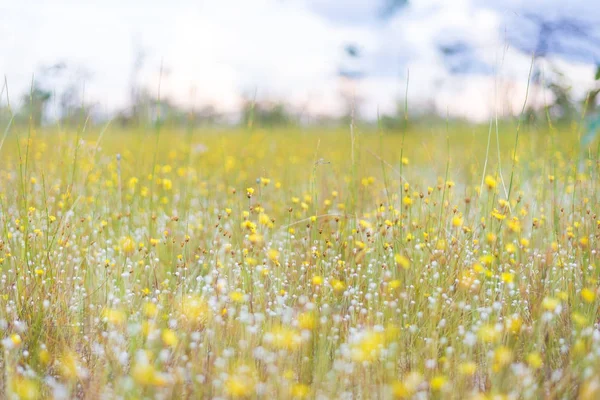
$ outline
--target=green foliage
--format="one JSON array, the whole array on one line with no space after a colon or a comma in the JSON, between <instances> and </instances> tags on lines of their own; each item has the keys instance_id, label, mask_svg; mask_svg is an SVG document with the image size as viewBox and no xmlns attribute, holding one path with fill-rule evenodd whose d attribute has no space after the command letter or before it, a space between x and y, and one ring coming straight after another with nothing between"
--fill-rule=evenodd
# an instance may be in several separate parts
<instances>
[{"instance_id":1,"label":"green foliage","mask_svg":"<svg viewBox=\"0 0 600 400\"><path fill-rule=\"evenodd\" d=\"M24 94L22 96L22 105L18 114L18 120L30 120L34 126L40 126L44 118L47 105L52 96L51 92L43 88L36 83L33 83L30 93Z\"/></svg>"},{"instance_id":2,"label":"green foliage","mask_svg":"<svg viewBox=\"0 0 600 400\"><path fill-rule=\"evenodd\" d=\"M273 103L266 103L260 104L253 101L247 101L244 105L242 111L242 124L248 127L260 126L261 127L275 127L291 125L295 123L295 119L284 103L279 102Z\"/></svg>"}]
</instances>

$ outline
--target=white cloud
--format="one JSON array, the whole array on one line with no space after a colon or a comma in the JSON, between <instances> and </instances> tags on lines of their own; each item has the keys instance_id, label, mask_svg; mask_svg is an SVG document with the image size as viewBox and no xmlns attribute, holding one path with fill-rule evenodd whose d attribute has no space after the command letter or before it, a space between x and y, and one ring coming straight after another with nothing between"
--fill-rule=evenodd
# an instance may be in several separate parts
<instances>
[{"instance_id":1,"label":"white cloud","mask_svg":"<svg viewBox=\"0 0 600 400\"><path fill-rule=\"evenodd\" d=\"M415 1L389 20L376 20L379 3L367 1L336 2L332 0L259 0L181 1L174 5L158 0L122 2L107 0L85 3L69 0L47 2L40 0L28 2L27 6L15 2L0 7L0 72L7 75L13 95L25 91L34 71L63 59L72 65L83 66L91 72L91 79L86 84L86 98L100 102L108 111L126 105L129 99L129 86L136 39L147 52L146 65L137 79L152 92L156 92L161 59L165 67L161 90L163 94L179 104L200 106L211 103L224 112L237 112L243 94L251 95L256 91L259 99L283 99L310 114L340 113L343 109L339 94L340 86L337 74L343 59L343 45L357 42L365 58L361 65L367 76L358 86L365 103L364 114L370 117L394 109L396 100L404 97L406 70L410 69L409 104L422 104L433 98L438 109L480 120L492 115L495 105L501 105L500 113L508 112L509 104L521 104L525 90L530 58L511 49L506 50L502 30L509 29L503 9L492 9L474 0L431 0ZM436 47L442 40L467 40L472 46L477 57L495 68L499 76L450 76ZM580 88L590 84L591 66L560 61L556 63Z\"/></svg>"},{"instance_id":2,"label":"white cloud","mask_svg":"<svg viewBox=\"0 0 600 400\"><path fill-rule=\"evenodd\" d=\"M197 87L203 101L220 103L224 108L233 108L241 93L257 92L259 97L285 98L292 103L308 102L312 97L327 98L322 89L335 79L338 55L345 38L351 35L368 37L368 32L357 33L350 29L334 29L297 3L284 3L277 1L263 1L256 3L244 3L226 0L205 7L193 13L178 16L171 44L165 49L164 61L171 71L169 80L164 83L174 98L185 98L182 93L189 92L190 84ZM235 6L236 12L230 12Z\"/></svg>"}]
</instances>

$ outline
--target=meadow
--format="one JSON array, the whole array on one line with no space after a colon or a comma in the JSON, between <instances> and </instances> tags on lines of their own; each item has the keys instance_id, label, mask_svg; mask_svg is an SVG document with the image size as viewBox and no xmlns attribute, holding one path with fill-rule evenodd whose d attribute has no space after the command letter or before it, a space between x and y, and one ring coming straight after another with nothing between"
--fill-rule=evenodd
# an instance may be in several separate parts
<instances>
[{"instance_id":1,"label":"meadow","mask_svg":"<svg viewBox=\"0 0 600 400\"><path fill-rule=\"evenodd\" d=\"M184 398L477 399L599 398L600 394L600 332L598 327L599 163L597 144L582 149L580 125L536 128L508 124L500 128L452 124L418 128L396 133L367 129L172 129L164 127L126 130L115 126L74 129L11 127L0 147L0 290L1 388L7 399L69 398L174 399Z\"/></svg>"}]
</instances>

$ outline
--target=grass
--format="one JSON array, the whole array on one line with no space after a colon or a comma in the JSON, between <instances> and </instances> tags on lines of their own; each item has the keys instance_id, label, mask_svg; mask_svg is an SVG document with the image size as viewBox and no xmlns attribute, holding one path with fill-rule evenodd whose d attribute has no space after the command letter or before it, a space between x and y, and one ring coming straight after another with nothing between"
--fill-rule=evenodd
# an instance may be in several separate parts
<instances>
[{"instance_id":1,"label":"grass","mask_svg":"<svg viewBox=\"0 0 600 400\"><path fill-rule=\"evenodd\" d=\"M201 131L103 129L89 126L84 130L26 130L13 126L2 145L0 163L0 316L2 389L8 398L385 398L596 398L600 393L598 310L599 154L580 149L576 126L545 132L521 127L517 147L513 128L504 128L490 152L488 127L450 127L407 131L405 135L352 131L253 130ZM510 197L507 201L502 181L510 181Z\"/></svg>"}]
</instances>

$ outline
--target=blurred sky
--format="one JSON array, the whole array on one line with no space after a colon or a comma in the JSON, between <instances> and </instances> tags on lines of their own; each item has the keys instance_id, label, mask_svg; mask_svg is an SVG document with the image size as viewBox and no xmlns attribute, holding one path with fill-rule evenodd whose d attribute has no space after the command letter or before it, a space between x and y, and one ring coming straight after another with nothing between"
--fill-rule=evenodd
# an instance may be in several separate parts
<instances>
[{"instance_id":1,"label":"blurred sky","mask_svg":"<svg viewBox=\"0 0 600 400\"><path fill-rule=\"evenodd\" d=\"M223 112L237 112L243 95L255 96L259 99L284 100L312 115L337 114L343 111L338 73L342 66L360 70L364 75L355 92L364 100L362 113L372 119L379 110L389 113L404 96L407 74L410 70L409 101L413 106L434 105L440 110L477 120L487 119L497 109L500 113L521 108L532 55L519 52L510 42L520 36L526 41L537 36L535 26L530 26L524 15L534 13L550 18L569 16L600 25L596 0L574 1L413 0L392 15L382 16L388 0L217 0L210 1L118 0L79 1L0 0L0 73L6 75L13 98L27 89L33 73L44 76L43 69L62 61L69 66L66 76L50 79L56 87L73 78L85 82L85 97L108 112L127 105L136 51L143 50L144 62L136 80L156 93L161 59L164 65L162 95L182 105L194 104L197 108L210 103ZM564 72L576 90L582 91L593 79L594 63L600 61L597 53L584 48L579 54L554 56L553 63ZM459 41L468 43L473 64L465 74L451 74L438 47ZM362 54L359 62L351 62L342 50L349 43L355 43Z\"/></svg>"}]
</instances>

